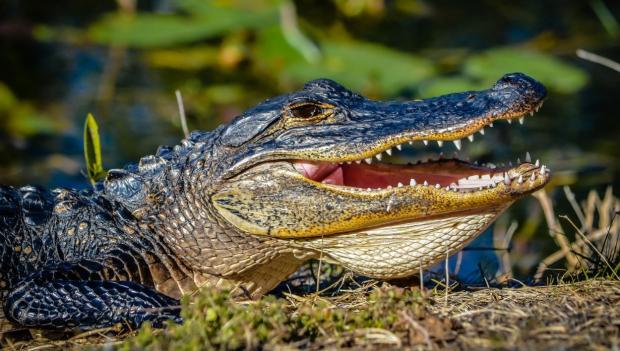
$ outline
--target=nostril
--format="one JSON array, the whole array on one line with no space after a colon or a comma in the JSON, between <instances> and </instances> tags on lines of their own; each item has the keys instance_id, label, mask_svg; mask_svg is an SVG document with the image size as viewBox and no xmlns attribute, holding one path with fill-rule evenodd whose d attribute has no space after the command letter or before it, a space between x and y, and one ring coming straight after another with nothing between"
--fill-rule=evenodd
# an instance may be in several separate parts
<instances>
[{"instance_id":1,"label":"nostril","mask_svg":"<svg viewBox=\"0 0 620 351\"><path fill-rule=\"evenodd\" d=\"M545 87L541 83L530 77L522 73L509 73L499 79L493 89L496 90L507 90L519 93L520 94L538 99L546 98L547 93Z\"/></svg>"},{"instance_id":2,"label":"nostril","mask_svg":"<svg viewBox=\"0 0 620 351\"><path fill-rule=\"evenodd\" d=\"M514 73L513 74L509 74L505 75L501 78L499 82L501 83L513 85L513 84L517 84L520 82L524 81L522 74Z\"/></svg>"},{"instance_id":3,"label":"nostril","mask_svg":"<svg viewBox=\"0 0 620 351\"><path fill-rule=\"evenodd\" d=\"M532 87L535 81L529 77L521 73L511 73L505 75L498 80L496 84L496 88L506 88L510 87L523 88Z\"/></svg>"}]
</instances>

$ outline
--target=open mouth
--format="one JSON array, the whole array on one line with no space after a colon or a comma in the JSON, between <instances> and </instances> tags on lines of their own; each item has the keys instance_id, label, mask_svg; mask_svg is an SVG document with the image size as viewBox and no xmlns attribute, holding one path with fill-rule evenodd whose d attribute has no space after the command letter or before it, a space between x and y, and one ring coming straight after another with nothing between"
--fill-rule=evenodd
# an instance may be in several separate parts
<instances>
[{"instance_id":1,"label":"open mouth","mask_svg":"<svg viewBox=\"0 0 620 351\"><path fill-rule=\"evenodd\" d=\"M314 182L368 191L373 191L403 187L428 186L447 191L464 192L473 192L493 188L502 183L507 186L513 185L523 185L529 181L538 184L545 183L549 176L549 168L541 164L539 160L533 161L528 152L522 160L517 158L515 164L509 161L507 166L498 167L493 164L478 164L455 158L445 159L441 157L404 165L389 163L385 159L399 158L397 153L403 152L403 147L411 147L415 141L410 140L400 144L390 145L372 156L351 161L335 162L295 160L293 164L296 170L306 178ZM477 129L457 131L473 143L475 132L484 133L484 126L492 127L494 123L490 119L486 124L478 125ZM532 110L512 116L502 118L510 123L513 118L523 124L526 115L532 115L542 104L542 102ZM459 151L462 146L462 139L452 141ZM427 146L432 137L414 143ZM444 140L435 140L441 148L444 144Z\"/></svg>"}]
</instances>

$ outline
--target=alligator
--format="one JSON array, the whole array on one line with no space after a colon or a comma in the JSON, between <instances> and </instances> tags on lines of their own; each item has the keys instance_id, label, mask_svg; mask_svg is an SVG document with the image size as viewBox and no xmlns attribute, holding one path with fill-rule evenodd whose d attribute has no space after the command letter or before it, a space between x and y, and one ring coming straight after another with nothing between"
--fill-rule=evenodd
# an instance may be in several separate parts
<instances>
[{"instance_id":1,"label":"alligator","mask_svg":"<svg viewBox=\"0 0 620 351\"><path fill-rule=\"evenodd\" d=\"M409 277L458 251L485 230L514 201L543 187L550 179L549 168L528 158L506 168L442 157L412 164L388 162L394 150L416 144L453 142L460 150L462 140L501 120L520 120L538 110L547 94L542 84L521 73L506 74L487 90L461 92L418 101L372 101L328 79L311 80L299 91L266 100L211 132L194 132L174 148L165 146L134 164L109 171L105 179L91 189L79 190L0 186L0 293L5 323L22 328L85 330L116 325L136 327L147 321L158 327L168 320L180 322L179 299L206 286L229 290L234 297L255 299L268 292L312 258L327 257L357 274L387 280Z\"/></svg>"}]
</instances>

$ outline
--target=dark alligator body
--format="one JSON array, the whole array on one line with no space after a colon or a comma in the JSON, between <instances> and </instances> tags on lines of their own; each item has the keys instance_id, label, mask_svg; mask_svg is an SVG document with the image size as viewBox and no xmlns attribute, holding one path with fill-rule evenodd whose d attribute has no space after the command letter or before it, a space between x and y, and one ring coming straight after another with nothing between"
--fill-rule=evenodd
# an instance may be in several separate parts
<instances>
[{"instance_id":1,"label":"dark alligator body","mask_svg":"<svg viewBox=\"0 0 620 351\"><path fill-rule=\"evenodd\" d=\"M421 101L403 102L370 101L329 80L310 81L301 91L267 100L212 132L195 132L175 147L160 147L155 155L143 157L138 163L110 171L105 181L90 190L0 187L0 297L5 317L0 316L0 326L62 329L91 329L120 323L134 328L147 321L157 326L170 319L180 322L179 298L206 285L230 289L237 297L255 298L269 291L320 251L358 273L383 279L402 278L429 266L449 252L456 252L481 232L513 201L542 187L549 180L549 170L528 160L512 168L494 169L454 159L437 160L409 166L380 163L381 154L411 142L454 141L460 148L460 140L499 120L519 119L539 108L546 94L541 84L523 74L505 75L489 90L457 93Z\"/></svg>"}]
</instances>

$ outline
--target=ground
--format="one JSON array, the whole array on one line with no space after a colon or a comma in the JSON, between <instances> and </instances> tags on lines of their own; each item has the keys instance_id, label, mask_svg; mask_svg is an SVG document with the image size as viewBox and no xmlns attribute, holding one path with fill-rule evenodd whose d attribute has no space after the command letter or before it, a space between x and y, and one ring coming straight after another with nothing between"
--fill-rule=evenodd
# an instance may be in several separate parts
<instances>
[{"instance_id":1,"label":"ground","mask_svg":"<svg viewBox=\"0 0 620 351\"><path fill-rule=\"evenodd\" d=\"M375 281L369 281L354 289L342 290L336 295L327 297L314 294L303 296L287 294L279 298L268 296L254 302L238 303L229 300L225 292L205 291L190 303L186 302L184 308L185 323L156 331L147 326L119 337L107 335L105 331L76 335L67 340L58 340L58 335L34 333L35 341L4 343L7 350L33 350L92 347L107 349L138 350L261 349L332 349L336 348L359 349L412 349L433 350L444 349L479 350L483 349L550 350L584 349L595 350L618 349L620 345L620 280L589 279L585 281L544 286L508 288L488 288L447 293L441 290L421 290L417 287L402 288Z\"/></svg>"}]
</instances>

